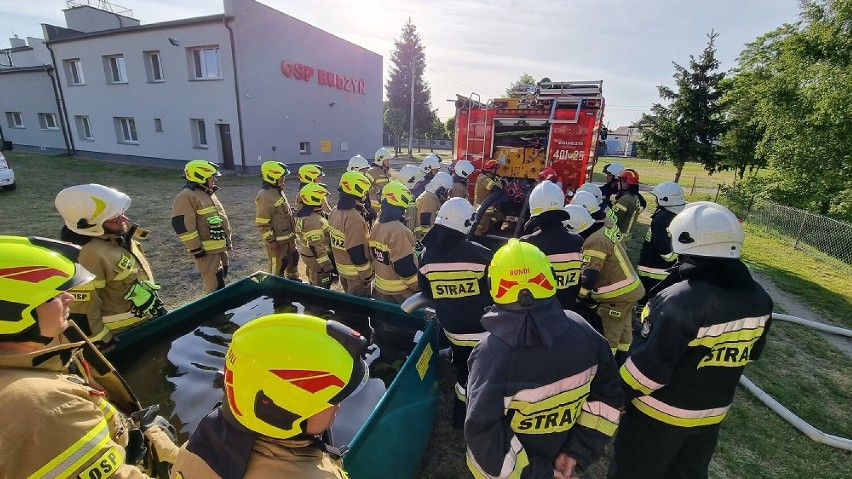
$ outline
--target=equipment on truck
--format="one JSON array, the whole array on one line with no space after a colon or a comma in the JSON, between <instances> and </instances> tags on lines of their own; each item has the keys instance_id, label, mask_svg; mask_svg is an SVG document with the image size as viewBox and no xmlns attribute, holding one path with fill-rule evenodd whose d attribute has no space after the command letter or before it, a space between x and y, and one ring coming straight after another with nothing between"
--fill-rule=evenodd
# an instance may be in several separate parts
<instances>
[{"instance_id":1,"label":"equipment on truck","mask_svg":"<svg viewBox=\"0 0 852 479\"><path fill-rule=\"evenodd\" d=\"M473 93L468 97L457 94L455 121L454 148L455 160L470 160L477 169L468 179L471 199L476 177L490 161L498 161L497 176L501 178L504 190L513 193L507 202L506 196L496 198L480 207L485 209L493 204L506 215L506 221L517 224L510 228L496 228L518 235L528 213L527 198L544 171L556 173L556 182L568 197L582 184L591 180L601 133L605 101L602 94L602 81L547 82L524 88L516 98L496 98L482 103L478 94Z\"/></svg>"}]
</instances>

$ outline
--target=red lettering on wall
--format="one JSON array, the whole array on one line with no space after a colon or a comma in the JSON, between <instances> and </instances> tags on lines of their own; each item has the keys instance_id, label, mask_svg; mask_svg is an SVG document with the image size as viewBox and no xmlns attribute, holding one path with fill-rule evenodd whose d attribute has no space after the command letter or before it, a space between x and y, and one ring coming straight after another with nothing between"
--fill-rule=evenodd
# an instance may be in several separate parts
<instances>
[{"instance_id":1,"label":"red lettering on wall","mask_svg":"<svg viewBox=\"0 0 852 479\"><path fill-rule=\"evenodd\" d=\"M315 69L308 65L285 60L281 62L281 70L283 75L288 78L293 78L306 82L311 80L316 72L318 84L363 95L366 94L365 81L362 79L358 80L321 69Z\"/></svg>"}]
</instances>

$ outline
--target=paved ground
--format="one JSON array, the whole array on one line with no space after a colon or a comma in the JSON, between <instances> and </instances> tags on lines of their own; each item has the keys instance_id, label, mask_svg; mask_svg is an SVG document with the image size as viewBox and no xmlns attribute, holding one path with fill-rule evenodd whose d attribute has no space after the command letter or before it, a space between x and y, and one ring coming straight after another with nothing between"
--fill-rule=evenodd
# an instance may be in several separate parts
<instances>
[{"instance_id":1,"label":"paved ground","mask_svg":"<svg viewBox=\"0 0 852 479\"><path fill-rule=\"evenodd\" d=\"M804 319L808 320L838 326L823 318L823 316L780 289L768 278L752 270L752 275L764 288L771 296L776 306L780 307L784 313ZM852 338L825 333L825 337L840 350L845 353L848 357L852 358Z\"/></svg>"}]
</instances>

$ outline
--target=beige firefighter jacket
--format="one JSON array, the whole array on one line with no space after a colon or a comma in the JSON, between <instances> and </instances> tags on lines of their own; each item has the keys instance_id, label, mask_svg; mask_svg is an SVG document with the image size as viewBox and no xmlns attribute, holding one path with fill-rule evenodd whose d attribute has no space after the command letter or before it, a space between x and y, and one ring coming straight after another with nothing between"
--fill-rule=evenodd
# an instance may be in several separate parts
<instances>
[{"instance_id":1,"label":"beige firefighter jacket","mask_svg":"<svg viewBox=\"0 0 852 479\"><path fill-rule=\"evenodd\" d=\"M136 427L126 414L140 407L112 370L101 376L97 371L103 367L83 361L83 347L94 348L83 341L71 342L62 337L41 350L26 354L0 354L0 441L0 478L31 477L76 477L148 478L139 467L125 464L129 436ZM173 462L178 449L156 425L144 433L160 454L160 459ZM87 372L84 377L68 370L73 364L77 371Z\"/></svg>"},{"instance_id":2,"label":"beige firefighter jacket","mask_svg":"<svg viewBox=\"0 0 852 479\"><path fill-rule=\"evenodd\" d=\"M285 195L275 186L265 183L255 198L256 208L256 222L264 242L278 241L284 243L294 241L296 228L291 208Z\"/></svg>"},{"instance_id":3,"label":"beige firefighter jacket","mask_svg":"<svg viewBox=\"0 0 852 479\"><path fill-rule=\"evenodd\" d=\"M224 252L231 246L231 230L227 215L215 194L208 194L199 187L188 185L179 192L175 199L172 210L172 226L190 253L194 255L203 251L211 254Z\"/></svg>"},{"instance_id":4,"label":"beige firefighter jacket","mask_svg":"<svg viewBox=\"0 0 852 479\"><path fill-rule=\"evenodd\" d=\"M381 192L385 185L390 182L389 171L381 167L373 165L369 168L366 174L371 183L369 194L372 208L378 213L381 209Z\"/></svg>"},{"instance_id":5,"label":"beige firefighter jacket","mask_svg":"<svg viewBox=\"0 0 852 479\"><path fill-rule=\"evenodd\" d=\"M622 235L629 236L633 226L639 214L640 208L640 204L638 196L629 192L619 197L613 207L613 211L615 214L618 228Z\"/></svg>"},{"instance_id":6,"label":"beige firefighter jacket","mask_svg":"<svg viewBox=\"0 0 852 479\"><path fill-rule=\"evenodd\" d=\"M421 241L424 236L430 230L433 225L438 211L441 205L441 201L437 194L429 191L424 191L416 200L415 226L414 233L417 241ZM423 222L426 218L426 223Z\"/></svg>"},{"instance_id":7,"label":"beige firefighter jacket","mask_svg":"<svg viewBox=\"0 0 852 479\"><path fill-rule=\"evenodd\" d=\"M315 257L319 265L323 266L330 263L330 248L329 225L328 220L318 213L314 211L309 217L296 217L296 229L298 237L298 248L301 255L308 257Z\"/></svg>"},{"instance_id":8,"label":"beige firefighter jacket","mask_svg":"<svg viewBox=\"0 0 852 479\"><path fill-rule=\"evenodd\" d=\"M451 198L456 197L460 197L465 199L469 199L468 187L466 183L454 182L453 187L449 190L448 197Z\"/></svg>"},{"instance_id":9,"label":"beige firefighter jacket","mask_svg":"<svg viewBox=\"0 0 852 479\"><path fill-rule=\"evenodd\" d=\"M360 212L356 208L343 210L335 208L332 212L329 219L329 231L331 248L338 273L342 276L351 278L358 277L363 281L371 281L374 273L369 247L368 234L369 226ZM364 257L368 260L363 265L354 265L348 250L357 246L363 248Z\"/></svg>"},{"instance_id":10,"label":"beige firefighter jacket","mask_svg":"<svg viewBox=\"0 0 852 479\"><path fill-rule=\"evenodd\" d=\"M116 235L103 235L92 239L81 248L78 262L95 276L95 280L68 290L76 298L71 307L71 312L86 317L88 323L81 326L91 341L100 341L105 343L111 341L114 333L142 324L153 317L149 314L139 317L131 313L132 303L124 298L135 284L144 281L155 282L150 266L138 241L132 239L130 243L130 251L120 246L121 239Z\"/></svg>"},{"instance_id":11,"label":"beige firefighter jacket","mask_svg":"<svg viewBox=\"0 0 852 479\"><path fill-rule=\"evenodd\" d=\"M342 462L316 447L312 446L308 440L282 440L259 436L255 441L243 479L285 478L314 479L346 479L348 475L343 471ZM187 450L185 444L178 454L178 458L171 472L171 479L221 479L203 458Z\"/></svg>"},{"instance_id":12,"label":"beige firefighter jacket","mask_svg":"<svg viewBox=\"0 0 852 479\"><path fill-rule=\"evenodd\" d=\"M380 292L387 295L405 294L419 291L418 281L416 271L416 261L413 275L401 278L394 268L394 263L410 255L414 255L415 240L414 235L405 225L398 221L390 221L385 223L376 222L370 232L369 244L375 267L375 288Z\"/></svg>"},{"instance_id":13,"label":"beige firefighter jacket","mask_svg":"<svg viewBox=\"0 0 852 479\"><path fill-rule=\"evenodd\" d=\"M587 270L595 270L599 272L595 287L591 292L593 299L600 302L607 301L636 301L643 296L644 290L625 250L619 240L618 229L614 228L600 228L585 239L583 246L583 263L581 275ZM580 296L587 296L588 290L581 288Z\"/></svg>"},{"instance_id":14,"label":"beige firefighter jacket","mask_svg":"<svg viewBox=\"0 0 852 479\"><path fill-rule=\"evenodd\" d=\"M482 204L489 195L491 191L498 183L487 175L482 172L477 178L474 190L474 207L477 207ZM494 208L491 206L490 210Z\"/></svg>"}]
</instances>

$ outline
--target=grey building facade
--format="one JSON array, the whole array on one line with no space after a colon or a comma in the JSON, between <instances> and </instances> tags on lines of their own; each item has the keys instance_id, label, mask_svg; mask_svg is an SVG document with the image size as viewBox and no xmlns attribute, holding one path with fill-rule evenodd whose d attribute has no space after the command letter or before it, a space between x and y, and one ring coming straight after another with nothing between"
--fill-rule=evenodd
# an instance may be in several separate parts
<instances>
[{"instance_id":1,"label":"grey building facade","mask_svg":"<svg viewBox=\"0 0 852 479\"><path fill-rule=\"evenodd\" d=\"M206 159L230 168L257 168L262 161L272 159L292 163L344 161L357 152L369 156L381 145L382 119L382 57L252 0L224 0L224 14L142 25L127 12L108 12L81 2L65 11L67 27L43 25L47 49L52 55L52 73L59 91L46 98L61 98L50 111L35 99L44 102L44 93L20 96L19 105L0 98L0 108L5 112L27 112L27 122L38 120L35 114L56 110L59 129L23 134L28 125L4 136L18 144L36 146L47 141L48 133L56 133L52 146L83 154L87 152L181 162L193 159ZM19 89L34 87L25 80L20 82L0 67L0 85L23 82Z\"/></svg>"}]
</instances>

